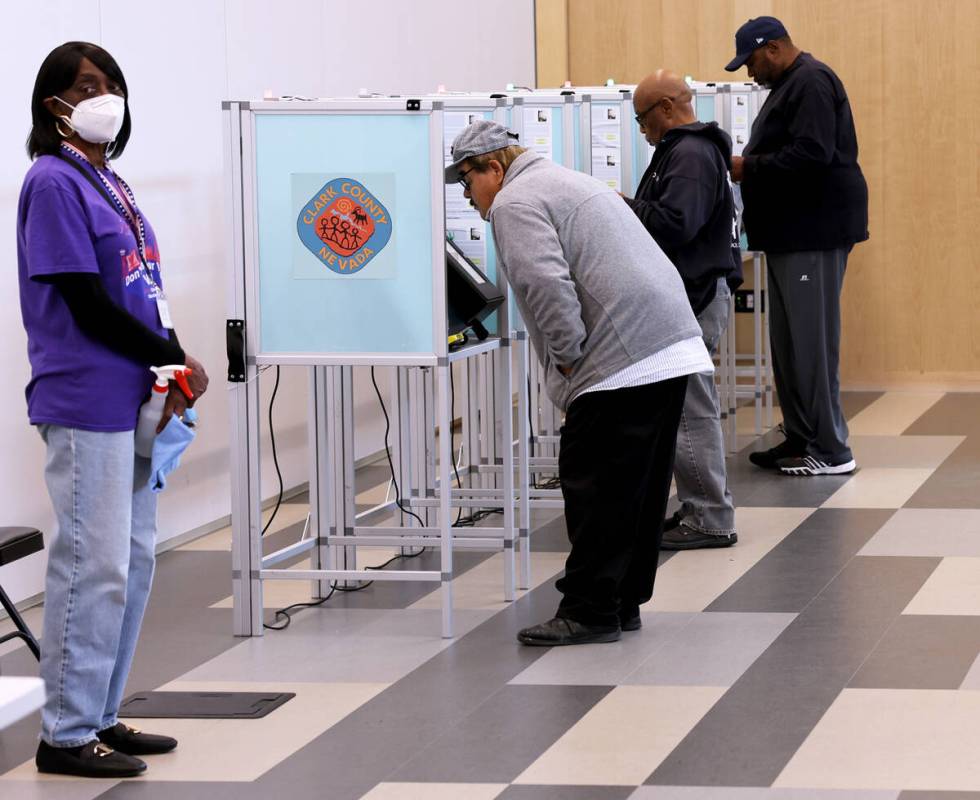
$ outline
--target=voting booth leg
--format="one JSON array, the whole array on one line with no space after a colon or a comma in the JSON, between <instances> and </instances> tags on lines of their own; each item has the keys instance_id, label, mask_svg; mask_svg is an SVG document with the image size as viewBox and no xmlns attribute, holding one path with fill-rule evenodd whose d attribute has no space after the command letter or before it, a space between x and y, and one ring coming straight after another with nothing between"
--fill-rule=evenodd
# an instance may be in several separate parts
<instances>
[{"instance_id":1,"label":"voting booth leg","mask_svg":"<svg viewBox=\"0 0 980 800\"><path fill-rule=\"evenodd\" d=\"M765 425L767 429L773 428L773 385L774 381L773 374L769 316L769 302L770 294L768 288L768 264L764 254L762 254L762 276L763 294L766 304L763 321L764 327L763 341L765 369Z\"/></svg>"},{"instance_id":2,"label":"voting booth leg","mask_svg":"<svg viewBox=\"0 0 980 800\"><path fill-rule=\"evenodd\" d=\"M451 502L450 479L451 461L449 427L451 425L449 405L449 385L451 365L446 362L436 368L438 381L437 394L437 419L441 434L438 441L439 457L439 482L442 489L439 493L440 561L440 573L442 604L442 638L453 638L452 600L453 596L452 586L453 568Z\"/></svg>"},{"instance_id":3,"label":"voting booth leg","mask_svg":"<svg viewBox=\"0 0 980 800\"><path fill-rule=\"evenodd\" d=\"M401 497L396 496L396 501L412 497L413 430L411 415L410 390L410 369L406 367L396 367L396 388L397 400L396 404L397 438L397 459L392 462L397 464L397 482ZM414 527L416 523L415 518L399 509L398 516L400 525L404 527Z\"/></svg>"},{"instance_id":4,"label":"voting booth leg","mask_svg":"<svg viewBox=\"0 0 980 800\"><path fill-rule=\"evenodd\" d=\"M355 456L354 441L355 422L353 392L353 366L339 367L341 386L341 424L342 436L340 440L343 449L342 472L344 499L343 509L344 515L344 535L351 537L351 542L356 542L354 531L356 524ZM356 569L357 555L357 547L346 547L346 569Z\"/></svg>"},{"instance_id":5,"label":"voting booth leg","mask_svg":"<svg viewBox=\"0 0 980 800\"><path fill-rule=\"evenodd\" d=\"M482 427L484 436L484 446L487 463L492 467L488 472L488 488L496 490L499 486L499 479L495 467L499 465L497 442L497 427L496 423L497 407L495 396L495 383L494 354L484 354L481 358L485 373L483 406L484 410Z\"/></svg>"},{"instance_id":6,"label":"voting booth leg","mask_svg":"<svg viewBox=\"0 0 980 800\"><path fill-rule=\"evenodd\" d=\"M232 385L231 397L232 413L232 427L230 448L232 503L232 539L233 631L235 636L261 636L263 632L262 621L262 584L259 576L261 563L261 529L262 525L259 451L259 422L260 418L258 372L255 365L246 367L246 381Z\"/></svg>"},{"instance_id":7,"label":"voting booth leg","mask_svg":"<svg viewBox=\"0 0 980 800\"><path fill-rule=\"evenodd\" d=\"M328 403L325 367L310 367L308 371L310 383L310 404L308 432L310 465L309 493L310 517L310 531L316 543L311 552L311 569L333 570L333 561L328 537L336 534L336 525L330 500L330 488L333 484L333 473L328 444L330 437L328 426ZM310 586L313 599L322 599L330 591L328 580L314 580Z\"/></svg>"},{"instance_id":8,"label":"voting booth leg","mask_svg":"<svg viewBox=\"0 0 980 800\"><path fill-rule=\"evenodd\" d=\"M529 589L531 580L530 525L530 480L529 457L529 427L528 420L529 406L528 383L528 344L524 331L515 332L517 368L515 378L517 385L517 439L518 461L519 525L520 566L519 589Z\"/></svg>"},{"instance_id":9,"label":"voting booth leg","mask_svg":"<svg viewBox=\"0 0 980 800\"><path fill-rule=\"evenodd\" d=\"M761 277L761 254L755 251L752 256L753 268L753 318L754 358L753 362L754 370L754 405L755 411L754 424L755 436L761 436L763 431L762 426L763 385L762 368L762 352L763 348L762 335Z\"/></svg>"},{"instance_id":10,"label":"voting booth leg","mask_svg":"<svg viewBox=\"0 0 980 800\"><path fill-rule=\"evenodd\" d=\"M495 407L497 411L495 428L499 426L501 440L502 444L498 451L502 469L499 480L499 488L503 513L504 601L512 602L515 598L516 575L515 524L515 467L513 441L512 370L510 365L511 351L508 338L502 338L500 349L492 354L496 363L496 397Z\"/></svg>"},{"instance_id":11,"label":"voting booth leg","mask_svg":"<svg viewBox=\"0 0 980 800\"><path fill-rule=\"evenodd\" d=\"M479 472L480 456L479 433L479 413L478 380L479 366L475 359L467 359L465 363L466 381L466 398L463 416L463 424L464 440L466 444L466 462L469 474L466 483L469 488L479 488L482 484Z\"/></svg>"},{"instance_id":12,"label":"voting booth leg","mask_svg":"<svg viewBox=\"0 0 980 800\"><path fill-rule=\"evenodd\" d=\"M431 368L420 368L423 402L422 406L423 418L422 429L424 433L425 449L425 457L423 465L424 477L425 497L430 498L434 496L437 483L437 444L435 427L426 422L435 418L435 374ZM435 523L434 509L427 507L425 517L427 526ZM446 434L447 441L451 441L451 430L449 426L439 426L440 435ZM451 483L439 481L440 488L446 488L451 491Z\"/></svg>"}]
</instances>

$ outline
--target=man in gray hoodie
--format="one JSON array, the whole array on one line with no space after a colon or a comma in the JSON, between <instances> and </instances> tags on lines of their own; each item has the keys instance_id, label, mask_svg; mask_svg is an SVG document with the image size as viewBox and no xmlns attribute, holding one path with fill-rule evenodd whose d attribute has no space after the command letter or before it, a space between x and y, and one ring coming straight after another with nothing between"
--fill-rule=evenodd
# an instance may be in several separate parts
<instances>
[{"instance_id":1,"label":"man in gray hoodie","mask_svg":"<svg viewBox=\"0 0 980 800\"><path fill-rule=\"evenodd\" d=\"M677 430L689 375L713 370L678 272L620 196L598 180L560 166L516 145L516 137L497 123L481 119L460 132L453 145L453 164L446 168L446 182L460 181L470 201L491 224L500 266L512 290L545 373L547 394L565 414L560 443L559 470L570 549L564 576L555 584L562 596L555 618L519 632L522 644L546 646L615 641L623 631L641 628L639 608L652 594L672 470Z\"/></svg>"}]
</instances>

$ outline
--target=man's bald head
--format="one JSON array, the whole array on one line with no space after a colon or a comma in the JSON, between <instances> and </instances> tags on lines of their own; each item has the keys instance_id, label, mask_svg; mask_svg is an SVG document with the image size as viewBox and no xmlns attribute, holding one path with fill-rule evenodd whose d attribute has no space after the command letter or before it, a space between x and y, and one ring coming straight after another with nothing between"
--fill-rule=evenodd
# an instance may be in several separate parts
<instances>
[{"instance_id":1,"label":"man's bald head","mask_svg":"<svg viewBox=\"0 0 980 800\"><path fill-rule=\"evenodd\" d=\"M633 102L636 115L649 143L656 145L671 128L694 122L696 118L691 102L693 95L686 83L680 76L666 69L659 69L640 81L635 91Z\"/></svg>"}]
</instances>

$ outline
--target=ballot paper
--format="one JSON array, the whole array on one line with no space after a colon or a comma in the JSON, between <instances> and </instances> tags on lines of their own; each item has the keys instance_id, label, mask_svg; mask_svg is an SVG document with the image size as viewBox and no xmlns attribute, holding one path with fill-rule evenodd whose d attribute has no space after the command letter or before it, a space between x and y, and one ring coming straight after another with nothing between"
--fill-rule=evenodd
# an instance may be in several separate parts
<instances>
[{"instance_id":1,"label":"ballot paper","mask_svg":"<svg viewBox=\"0 0 980 800\"><path fill-rule=\"evenodd\" d=\"M732 154L740 157L749 139L750 132L749 117L749 95L741 93L732 93L730 97L731 107L731 124Z\"/></svg>"},{"instance_id":2,"label":"ballot paper","mask_svg":"<svg viewBox=\"0 0 980 800\"><path fill-rule=\"evenodd\" d=\"M446 218L446 234L477 267L485 268L487 257L486 226L478 211L471 206L470 202L464 195L464 189L460 183L454 182L445 186ZM444 113L444 158L447 166L453 162L451 151L451 144L462 130L474 121L486 118L482 112L463 112L453 111Z\"/></svg>"},{"instance_id":3,"label":"ballot paper","mask_svg":"<svg viewBox=\"0 0 980 800\"><path fill-rule=\"evenodd\" d=\"M538 108L524 107L524 132L525 146L535 152L551 160L553 156L553 140L552 117L554 109L547 107Z\"/></svg>"},{"instance_id":4,"label":"ballot paper","mask_svg":"<svg viewBox=\"0 0 980 800\"><path fill-rule=\"evenodd\" d=\"M621 164L622 151L621 120L622 104L593 103L591 109L592 131L591 135L592 147L592 175L617 191L621 190L622 169Z\"/></svg>"}]
</instances>

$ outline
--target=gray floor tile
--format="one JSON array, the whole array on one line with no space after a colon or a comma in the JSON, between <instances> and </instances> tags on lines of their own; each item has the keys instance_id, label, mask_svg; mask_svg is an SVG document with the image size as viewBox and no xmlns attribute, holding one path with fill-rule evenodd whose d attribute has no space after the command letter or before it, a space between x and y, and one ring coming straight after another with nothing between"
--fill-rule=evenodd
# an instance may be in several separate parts
<instances>
[{"instance_id":1,"label":"gray floor tile","mask_svg":"<svg viewBox=\"0 0 980 800\"><path fill-rule=\"evenodd\" d=\"M761 469L749 463L747 453L743 452L728 460L728 485L737 506L770 507L820 507L843 485L849 480L851 476L821 476L814 478L796 478L773 471Z\"/></svg>"},{"instance_id":2,"label":"gray floor tile","mask_svg":"<svg viewBox=\"0 0 980 800\"><path fill-rule=\"evenodd\" d=\"M542 657L513 679L514 684L571 685L618 685L650 658L652 654L661 652L690 622L696 614L685 612L643 612L643 627L640 631L624 633L620 641L607 644L553 648L546 650Z\"/></svg>"},{"instance_id":3,"label":"gray floor tile","mask_svg":"<svg viewBox=\"0 0 980 800\"><path fill-rule=\"evenodd\" d=\"M855 416L874 402L884 395L884 392L864 391L847 391L841 393L841 405L843 413L847 420Z\"/></svg>"},{"instance_id":4,"label":"gray floor tile","mask_svg":"<svg viewBox=\"0 0 980 800\"><path fill-rule=\"evenodd\" d=\"M193 681L348 682L391 683L397 681L450 645L451 641L440 638L440 611L400 610L396 611L362 610L338 620L332 612L314 609L303 619L286 630L244 640L234 648L190 671L183 679ZM458 635L463 635L488 617L488 612L456 610L454 617Z\"/></svg>"},{"instance_id":5,"label":"gray floor tile","mask_svg":"<svg viewBox=\"0 0 980 800\"><path fill-rule=\"evenodd\" d=\"M115 785L118 781L84 779L76 781L62 780L55 779L35 782L18 780L19 781L0 780L0 796L7 800L94 800L103 796L106 791Z\"/></svg>"},{"instance_id":6,"label":"gray floor tile","mask_svg":"<svg viewBox=\"0 0 980 800\"><path fill-rule=\"evenodd\" d=\"M662 645L621 683L627 684L667 685L731 686L770 645L795 618L793 614L709 613L697 614L680 630L668 635Z\"/></svg>"},{"instance_id":7,"label":"gray floor tile","mask_svg":"<svg viewBox=\"0 0 980 800\"><path fill-rule=\"evenodd\" d=\"M522 785L511 786L498 796L497 800L628 800L633 787L613 786L551 786Z\"/></svg>"},{"instance_id":8,"label":"gray floor tile","mask_svg":"<svg viewBox=\"0 0 980 800\"><path fill-rule=\"evenodd\" d=\"M628 800L897 800L898 791L860 790L796 789L752 787L702 787L646 786L638 789Z\"/></svg>"},{"instance_id":9,"label":"gray floor tile","mask_svg":"<svg viewBox=\"0 0 980 800\"><path fill-rule=\"evenodd\" d=\"M818 596L712 708L645 783L662 785L715 786L770 786L815 725L888 628L938 565L938 559L857 558Z\"/></svg>"},{"instance_id":10,"label":"gray floor tile","mask_svg":"<svg viewBox=\"0 0 980 800\"><path fill-rule=\"evenodd\" d=\"M980 508L980 492L976 491L980 483L980 434L974 434L969 436L933 473L912 496L905 504L905 508L968 508L973 509Z\"/></svg>"},{"instance_id":11,"label":"gray floor tile","mask_svg":"<svg viewBox=\"0 0 980 800\"><path fill-rule=\"evenodd\" d=\"M514 636L520 628L553 616L559 595L549 583L528 593L374 698L265 775L257 783L271 796L287 794L297 797L320 797L328 774L332 800L356 800L396 769L416 756L450 726L461 723L512 678L544 654L540 648L518 647Z\"/></svg>"},{"instance_id":12,"label":"gray floor tile","mask_svg":"<svg viewBox=\"0 0 980 800\"><path fill-rule=\"evenodd\" d=\"M980 651L980 616L945 616L903 615L898 618L849 684L849 688L925 689L959 689Z\"/></svg>"},{"instance_id":13,"label":"gray floor tile","mask_svg":"<svg viewBox=\"0 0 980 800\"><path fill-rule=\"evenodd\" d=\"M152 782L152 763L147 775L143 777L124 781L99 796L96 800L174 800L178 798L182 800L270 800L264 789L254 783L242 782L230 783L208 782ZM316 797L327 797L325 793Z\"/></svg>"},{"instance_id":14,"label":"gray floor tile","mask_svg":"<svg viewBox=\"0 0 980 800\"><path fill-rule=\"evenodd\" d=\"M708 606L707 611L780 612L799 612L817 596L894 513L890 510L840 509L818 509L724 593ZM751 531L742 531L742 537L751 537Z\"/></svg>"},{"instance_id":15,"label":"gray floor tile","mask_svg":"<svg viewBox=\"0 0 980 800\"><path fill-rule=\"evenodd\" d=\"M980 492L976 491L980 483L980 393L948 393L935 404L903 433L910 435L965 435L968 439L954 451L905 505L909 508L980 508Z\"/></svg>"},{"instance_id":16,"label":"gray floor tile","mask_svg":"<svg viewBox=\"0 0 980 800\"><path fill-rule=\"evenodd\" d=\"M916 509L905 508L897 510L861 551L860 555L903 556L953 556L980 557L980 510L970 509Z\"/></svg>"},{"instance_id":17,"label":"gray floor tile","mask_svg":"<svg viewBox=\"0 0 980 800\"><path fill-rule=\"evenodd\" d=\"M980 655L978 655L968 672L960 688L967 690L980 690Z\"/></svg>"},{"instance_id":18,"label":"gray floor tile","mask_svg":"<svg viewBox=\"0 0 980 800\"><path fill-rule=\"evenodd\" d=\"M459 723L450 727L428 747L385 780L392 781L455 783L510 783L611 690L609 686L510 686L501 689Z\"/></svg>"},{"instance_id":19,"label":"gray floor tile","mask_svg":"<svg viewBox=\"0 0 980 800\"><path fill-rule=\"evenodd\" d=\"M923 468L936 469L964 440L965 436L918 436L904 435L898 436L861 435L849 437L849 445L860 468Z\"/></svg>"},{"instance_id":20,"label":"gray floor tile","mask_svg":"<svg viewBox=\"0 0 980 800\"><path fill-rule=\"evenodd\" d=\"M819 479L794 480L775 472L760 469L749 462L748 457L751 452L767 449L781 443L785 438L779 430L773 429L751 443L733 456L727 458L729 488L737 505L761 507L803 507L818 508L848 480L850 476L823 476ZM846 418L851 418L882 396L882 392L844 392L841 398L843 410Z\"/></svg>"},{"instance_id":21,"label":"gray floor tile","mask_svg":"<svg viewBox=\"0 0 980 800\"><path fill-rule=\"evenodd\" d=\"M947 393L916 421L903 432L904 435L963 435L967 436L980 434L980 393Z\"/></svg>"},{"instance_id":22,"label":"gray floor tile","mask_svg":"<svg viewBox=\"0 0 980 800\"><path fill-rule=\"evenodd\" d=\"M904 791L899 795L898 800L980 800L980 792L966 791Z\"/></svg>"}]
</instances>

